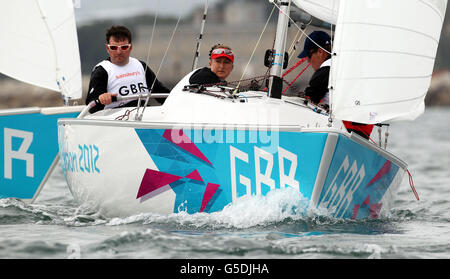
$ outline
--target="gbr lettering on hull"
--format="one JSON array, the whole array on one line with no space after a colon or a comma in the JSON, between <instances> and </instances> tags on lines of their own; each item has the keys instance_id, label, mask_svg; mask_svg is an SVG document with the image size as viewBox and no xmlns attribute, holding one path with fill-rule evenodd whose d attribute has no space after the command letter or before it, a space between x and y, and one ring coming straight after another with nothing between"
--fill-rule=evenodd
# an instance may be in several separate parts
<instances>
[{"instance_id":1,"label":"gbr lettering on hull","mask_svg":"<svg viewBox=\"0 0 450 279\"><path fill-rule=\"evenodd\" d=\"M351 204L352 203L354 194L361 184L365 177L366 173L364 164L358 167L358 164L356 160L350 165L350 161L347 155L338 170L326 192L324 193L323 198L319 205L320 206L328 209L336 215L334 216L341 219Z\"/></svg>"},{"instance_id":2,"label":"gbr lettering on hull","mask_svg":"<svg viewBox=\"0 0 450 279\"><path fill-rule=\"evenodd\" d=\"M250 196L252 193L252 181L251 177L254 175L255 191L258 196L262 193L262 184L269 186L271 190L275 189L275 186L278 181L274 180L272 177L277 175L273 173L274 163L278 163L279 175L278 173L280 188L290 186L299 189L299 182L295 178L297 167L298 158L297 155L281 147L278 147L277 160L273 160L275 155L255 146L253 149L253 154L249 154L233 146L230 146L230 162L231 178L232 202L243 196ZM237 159L247 164L254 164L254 174L248 172L245 177L236 167ZM237 188L237 175L239 172L239 183L245 186L246 190L246 194L238 197ZM265 170L261 172L261 160L265 160L267 163ZM285 168L285 160L290 161L290 166L288 172Z\"/></svg>"},{"instance_id":3,"label":"gbr lettering on hull","mask_svg":"<svg viewBox=\"0 0 450 279\"><path fill-rule=\"evenodd\" d=\"M34 177L34 154L28 152L33 140L33 133L31 132L8 128L4 128L4 178L9 179L13 179L13 175L12 162L13 159L25 161L26 170L25 171L27 177ZM23 139L18 149L14 151L12 142L14 138Z\"/></svg>"}]
</instances>

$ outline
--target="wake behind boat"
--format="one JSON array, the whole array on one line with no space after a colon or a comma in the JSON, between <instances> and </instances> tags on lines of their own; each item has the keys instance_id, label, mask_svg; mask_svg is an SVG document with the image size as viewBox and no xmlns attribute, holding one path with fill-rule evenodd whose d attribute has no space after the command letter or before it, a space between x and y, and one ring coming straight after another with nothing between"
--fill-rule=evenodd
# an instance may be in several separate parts
<instances>
[{"instance_id":1,"label":"wake behind boat","mask_svg":"<svg viewBox=\"0 0 450 279\"><path fill-rule=\"evenodd\" d=\"M240 198L252 195L265 195L273 190L290 187L310 202L310 207L325 208L336 218L377 218L382 211L388 211L407 168L406 163L379 146L345 129L342 120L373 124L416 118L424 111L424 98L429 85L447 1L363 1L359 0L337 1L292 1L312 15L336 25L332 55L330 82L330 111L312 104L303 98L282 96L284 56L291 1L271 1L280 12L270 70L268 90L257 91L217 86L196 88L189 86L189 73L175 86L162 106L149 109L117 108L90 113L93 105L85 108L78 118L67 118L58 120L59 149L64 173L70 190L78 202L92 205L107 216L126 216L145 212L166 213L186 212L190 213L219 211ZM418 23L415 16L420 12L426 20ZM141 98L160 96L155 92ZM420 69L410 65L423 65Z\"/></svg>"}]
</instances>

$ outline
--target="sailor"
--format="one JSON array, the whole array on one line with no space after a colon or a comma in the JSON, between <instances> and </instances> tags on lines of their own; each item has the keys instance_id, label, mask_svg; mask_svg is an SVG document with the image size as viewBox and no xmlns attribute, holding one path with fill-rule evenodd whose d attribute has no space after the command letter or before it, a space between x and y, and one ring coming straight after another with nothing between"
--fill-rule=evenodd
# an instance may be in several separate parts
<instances>
[{"instance_id":1,"label":"sailor","mask_svg":"<svg viewBox=\"0 0 450 279\"><path fill-rule=\"evenodd\" d=\"M152 92L163 93L168 93L171 91L163 85L156 77L153 71L144 62L129 56L133 47L131 32L124 26L111 26L106 32L106 50L109 55L108 59L101 62L95 66L91 74L86 104L89 104L94 99L100 107L109 108L124 106L137 106L137 100L128 100L120 102L112 103L112 97L117 95L126 96L143 93L147 93L149 89L153 86ZM155 99L162 104L165 99L161 98Z\"/></svg>"},{"instance_id":2,"label":"sailor","mask_svg":"<svg viewBox=\"0 0 450 279\"><path fill-rule=\"evenodd\" d=\"M331 63L331 38L325 31L314 31L306 38L303 51L299 54L298 58L303 58L307 57L308 61L311 65L311 66L315 71L309 82L308 86L304 91L305 95L316 104L329 104L328 82Z\"/></svg>"},{"instance_id":3,"label":"sailor","mask_svg":"<svg viewBox=\"0 0 450 279\"><path fill-rule=\"evenodd\" d=\"M209 64L210 68L206 67L202 68L198 70L192 74L189 80L190 84L206 84L210 85L219 84L226 84L226 79L232 71L234 66L234 55L230 47L221 44L217 44L212 47L209 54L210 59Z\"/></svg>"},{"instance_id":4,"label":"sailor","mask_svg":"<svg viewBox=\"0 0 450 279\"><path fill-rule=\"evenodd\" d=\"M329 104L329 92L328 85L331 62L331 38L325 31L314 31L305 39L304 48L298 57L301 58L307 57L308 61L315 71L310 80L308 86L304 91L306 97L310 99L313 103L322 105L328 108ZM354 132L367 139L368 139L373 129L373 125L368 125L344 120L343 123L349 132Z\"/></svg>"}]
</instances>

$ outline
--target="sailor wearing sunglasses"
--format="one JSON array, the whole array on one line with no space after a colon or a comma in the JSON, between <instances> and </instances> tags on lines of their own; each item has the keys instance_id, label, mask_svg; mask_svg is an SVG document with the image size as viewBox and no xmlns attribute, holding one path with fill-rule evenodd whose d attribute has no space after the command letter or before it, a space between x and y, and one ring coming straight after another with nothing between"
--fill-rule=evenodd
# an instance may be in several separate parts
<instances>
[{"instance_id":1,"label":"sailor wearing sunglasses","mask_svg":"<svg viewBox=\"0 0 450 279\"><path fill-rule=\"evenodd\" d=\"M190 84L206 84L210 85L226 83L225 79L228 77L233 69L234 55L230 48L226 46L218 44L218 45L213 46L210 52L210 59L209 64L210 68L206 67L200 69L193 73L189 80Z\"/></svg>"},{"instance_id":2,"label":"sailor wearing sunglasses","mask_svg":"<svg viewBox=\"0 0 450 279\"><path fill-rule=\"evenodd\" d=\"M112 103L112 97L119 94L123 96L148 92L148 88L154 83L152 92L163 93L171 92L161 82L157 80L155 74L144 62L129 56L133 47L131 40L131 33L125 26L111 26L106 33L106 48L109 58L96 65L91 75L86 103L87 104L94 100L102 105L106 108L110 108L122 106L137 106L137 100L130 100L119 103ZM165 99L156 99L159 103L163 103Z\"/></svg>"}]
</instances>

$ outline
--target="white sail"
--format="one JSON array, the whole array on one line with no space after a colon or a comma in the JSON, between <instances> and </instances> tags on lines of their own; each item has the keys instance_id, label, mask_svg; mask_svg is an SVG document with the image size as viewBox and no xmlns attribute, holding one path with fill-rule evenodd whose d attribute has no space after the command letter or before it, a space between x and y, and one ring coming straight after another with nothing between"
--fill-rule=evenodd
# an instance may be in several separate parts
<instances>
[{"instance_id":1,"label":"white sail","mask_svg":"<svg viewBox=\"0 0 450 279\"><path fill-rule=\"evenodd\" d=\"M0 72L24 82L57 91L61 91L65 99L78 99L82 97L81 80L81 70L77 35L72 0L15 0L13 1L3 1L0 19L0 32L2 39L0 46Z\"/></svg>"},{"instance_id":2,"label":"white sail","mask_svg":"<svg viewBox=\"0 0 450 279\"><path fill-rule=\"evenodd\" d=\"M339 4L340 0L293 0L297 7L302 9L311 15L324 21L335 25L337 21Z\"/></svg>"},{"instance_id":3,"label":"white sail","mask_svg":"<svg viewBox=\"0 0 450 279\"><path fill-rule=\"evenodd\" d=\"M330 77L332 113L338 119L367 123L378 123L397 120L412 120L423 113L425 96L429 87L447 4L447 0L348 0L340 2L339 13L334 42L332 64Z\"/></svg>"}]
</instances>

